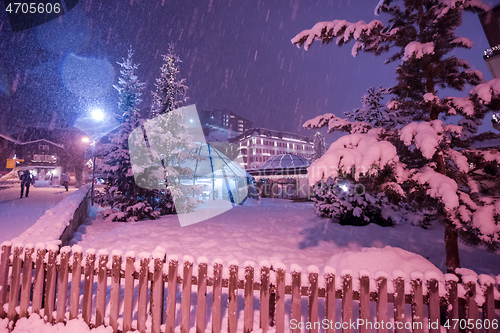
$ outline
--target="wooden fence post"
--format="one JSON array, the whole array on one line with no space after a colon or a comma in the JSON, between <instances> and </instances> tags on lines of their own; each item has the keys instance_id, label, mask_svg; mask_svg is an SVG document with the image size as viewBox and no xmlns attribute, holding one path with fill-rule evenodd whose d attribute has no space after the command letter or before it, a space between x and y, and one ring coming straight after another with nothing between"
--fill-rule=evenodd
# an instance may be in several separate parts
<instances>
[{"instance_id":1,"label":"wooden fence post","mask_svg":"<svg viewBox=\"0 0 500 333\"><path fill-rule=\"evenodd\" d=\"M254 262L248 261L244 263L245 268L244 301L244 330L243 328L244 333L250 333L253 329L253 308L254 276Z\"/></svg>"},{"instance_id":2,"label":"wooden fence post","mask_svg":"<svg viewBox=\"0 0 500 333\"><path fill-rule=\"evenodd\" d=\"M472 319L472 321L474 324L472 330L468 330L468 331L473 333L477 333L479 332L478 327L475 323L476 323L478 318L479 318L478 313L478 306L475 299L476 297L477 290L476 289L476 284L477 282L475 280L473 281L464 282L466 283L466 288L467 294L466 298L467 310L467 318L468 320Z\"/></svg>"},{"instance_id":3,"label":"wooden fence post","mask_svg":"<svg viewBox=\"0 0 500 333\"><path fill-rule=\"evenodd\" d=\"M423 287L422 283L423 279L423 274L419 273L412 273L411 277L412 295L412 313L413 333L423 333L424 319L424 312L423 291Z\"/></svg>"},{"instance_id":4,"label":"wooden fence post","mask_svg":"<svg viewBox=\"0 0 500 333\"><path fill-rule=\"evenodd\" d=\"M93 292L94 276L95 254L95 249L87 249L86 253L84 275L85 273L84 282L84 289L82 309L82 316L85 322L90 326L91 322L92 302Z\"/></svg>"},{"instance_id":5,"label":"wooden fence post","mask_svg":"<svg viewBox=\"0 0 500 333\"><path fill-rule=\"evenodd\" d=\"M68 245L60 249L60 266L58 280L57 305L57 312L56 321L59 323L64 323L67 305L68 275L68 270L69 258L71 249Z\"/></svg>"},{"instance_id":6,"label":"wooden fence post","mask_svg":"<svg viewBox=\"0 0 500 333\"><path fill-rule=\"evenodd\" d=\"M370 290L369 283L370 281L369 276L369 272L360 271L360 288L359 295L360 299L359 308L359 319L362 320L361 325L359 331L361 333L369 333L370 330L367 324L370 320Z\"/></svg>"},{"instance_id":7,"label":"wooden fence post","mask_svg":"<svg viewBox=\"0 0 500 333\"><path fill-rule=\"evenodd\" d=\"M57 273L56 268L56 263L58 251L58 246L52 244L47 246L49 252L47 266L47 277L45 294L44 315L46 316L49 323L52 323L54 319L53 314L55 302L56 284L56 277Z\"/></svg>"},{"instance_id":8,"label":"wooden fence post","mask_svg":"<svg viewBox=\"0 0 500 333\"><path fill-rule=\"evenodd\" d=\"M98 327L104 325L104 321L106 305L107 281L107 266L109 258L107 250L99 250L98 253L99 258L98 267L97 291L96 300L96 315L95 326Z\"/></svg>"},{"instance_id":9,"label":"wooden fence post","mask_svg":"<svg viewBox=\"0 0 500 333\"><path fill-rule=\"evenodd\" d=\"M140 264L139 279L138 302L137 327L137 330L141 333L146 333L146 318L147 314L148 294L148 282L150 254L149 253L141 252L140 255Z\"/></svg>"},{"instance_id":10,"label":"wooden fence post","mask_svg":"<svg viewBox=\"0 0 500 333\"><path fill-rule=\"evenodd\" d=\"M45 276L44 260L46 252L45 245L44 243L39 243L35 245L36 253L37 253L35 265L35 273L33 291L32 312L39 314L42 307L43 292L43 288Z\"/></svg>"},{"instance_id":11,"label":"wooden fence post","mask_svg":"<svg viewBox=\"0 0 500 333\"><path fill-rule=\"evenodd\" d=\"M152 307L151 312L152 318L151 333L160 333L161 323L162 325L163 299L163 291L164 287L163 276L163 269L165 257L165 252L156 250L153 253L154 266L152 287L151 288L151 305Z\"/></svg>"},{"instance_id":12,"label":"wooden fence post","mask_svg":"<svg viewBox=\"0 0 500 333\"><path fill-rule=\"evenodd\" d=\"M429 310L428 309L430 323L431 327L429 329L429 333L439 333L440 331L439 325L440 313L440 303L438 285L438 281L435 279L431 279L428 282L428 302L429 302L428 306ZM437 323L437 329L436 326L436 321Z\"/></svg>"},{"instance_id":13,"label":"wooden fence post","mask_svg":"<svg viewBox=\"0 0 500 333\"><path fill-rule=\"evenodd\" d=\"M301 322L301 274L302 268L297 265L291 265L292 275L292 298L291 319L296 323ZM294 333L300 333L300 329L296 324L296 328L291 330Z\"/></svg>"},{"instance_id":14,"label":"wooden fence post","mask_svg":"<svg viewBox=\"0 0 500 333\"><path fill-rule=\"evenodd\" d=\"M405 309L405 292L404 283L405 285L404 277L404 273L400 271L396 271L394 274L394 323L397 327L394 327L394 333L404 333L405 331L404 326L402 327L397 324L402 323L406 322Z\"/></svg>"},{"instance_id":15,"label":"wooden fence post","mask_svg":"<svg viewBox=\"0 0 500 333\"><path fill-rule=\"evenodd\" d=\"M70 320L74 319L78 317L79 309L80 296L81 272L82 270L81 263L83 255L82 254L82 247L74 245L72 249L73 249L72 277L71 283L70 302L70 307L69 318Z\"/></svg>"},{"instance_id":16,"label":"wooden fence post","mask_svg":"<svg viewBox=\"0 0 500 333\"><path fill-rule=\"evenodd\" d=\"M206 328L206 304L207 282L207 259L204 257L198 259L198 278L197 301L196 326L196 333L204 333Z\"/></svg>"},{"instance_id":17,"label":"wooden fence post","mask_svg":"<svg viewBox=\"0 0 500 333\"><path fill-rule=\"evenodd\" d=\"M351 272L345 272L341 274L342 276L343 287L342 302L342 324L346 323L347 329L342 330L345 333L352 333L352 331L350 323L352 322L353 314L352 304L353 302L352 277Z\"/></svg>"},{"instance_id":18,"label":"wooden fence post","mask_svg":"<svg viewBox=\"0 0 500 333\"><path fill-rule=\"evenodd\" d=\"M262 329L262 333L266 333L269 328L269 288L270 284L269 281L270 267L269 269L270 264L267 262L263 262L265 263L261 263L260 286L260 328Z\"/></svg>"},{"instance_id":19,"label":"wooden fence post","mask_svg":"<svg viewBox=\"0 0 500 333\"><path fill-rule=\"evenodd\" d=\"M315 323L319 321L318 310L318 275L319 269L315 266L309 266L309 281L310 285L309 290L309 301L308 308L309 320L311 323ZM309 330L309 332L316 333L320 330L314 325L313 328Z\"/></svg>"},{"instance_id":20,"label":"wooden fence post","mask_svg":"<svg viewBox=\"0 0 500 333\"><path fill-rule=\"evenodd\" d=\"M378 272L375 277L377 282L378 291L377 308L377 322L381 323L382 321L387 323L388 319L388 308L387 285L387 276L382 272ZM384 327L379 328L378 333L387 333L387 329L385 325Z\"/></svg>"},{"instance_id":21,"label":"wooden fence post","mask_svg":"<svg viewBox=\"0 0 500 333\"><path fill-rule=\"evenodd\" d=\"M135 252L130 251L125 254L126 260L125 276L124 287L124 298L123 327L123 332L127 332L132 330L133 301L134 286L135 260Z\"/></svg>"},{"instance_id":22,"label":"wooden fence post","mask_svg":"<svg viewBox=\"0 0 500 333\"><path fill-rule=\"evenodd\" d=\"M1 287L0 294L0 317L4 319L6 314L3 307L6 302L8 281L9 265L10 256L12 247L11 242L7 241L2 243L1 255L0 262L0 289Z\"/></svg>"},{"instance_id":23,"label":"wooden fence post","mask_svg":"<svg viewBox=\"0 0 500 333\"><path fill-rule=\"evenodd\" d=\"M190 319L191 295L192 274L193 266L193 258L190 256L184 256L183 261L184 261L183 270L182 290L181 307L181 333L189 333Z\"/></svg>"},{"instance_id":24,"label":"wooden fence post","mask_svg":"<svg viewBox=\"0 0 500 333\"><path fill-rule=\"evenodd\" d=\"M111 284L110 299L110 319L109 323L115 333L118 331L119 306L120 290L120 281L122 257L122 251L113 251L112 254Z\"/></svg>"},{"instance_id":25,"label":"wooden fence post","mask_svg":"<svg viewBox=\"0 0 500 333\"><path fill-rule=\"evenodd\" d=\"M493 327L492 322L496 319L495 312L495 307L494 290L495 280L491 277L483 274L479 276L481 284L482 289L484 289L484 293L485 301L482 307L483 319L483 326L485 329L484 331L487 333L493 333L496 331ZM488 322L488 328L486 328L486 322Z\"/></svg>"},{"instance_id":26,"label":"wooden fence post","mask_svg":"<svg viewBox=\"0 0 500 333\"><path fill-rule=\"evenodd\" d=\"M285 329L285 285L286 287L285 279L285 266L281 264L277 264L276 281L276 313L275 317L276 331L278 333L284 333Z\"/></svg>"},{"instance_id":27,"label":"wooden fence post","mask_svg":"<svg viewBox=\"0 0 500 333\"><path fill-rule=\"evenodd\" d=\"M237 309L238 287L238 262L234 263L230 263L229 269L228 302L228 333L237 333Z\"/></svg>"},{"instance_id":28,"label":"wooden fence post","mask_svg":"<svg viewBox=\"0 0 500 333\"><path fill-rule=\"evenodd\" d=\"M212 317L212 333L221 333L221 305L222 283L222 275L223 267L221 263L215 262L213 265L214 278L213 279L213 294Z\"/></svg>"},{"instance_id":29,"label":"wooden fence post","mask_svg":"<svg viewBox=\"0 0 500 333\"><path fill-rule=\"evenodd\" d=\"M328 328L324 331L327 333L331 333L335 332L335 316L336 306L335 302L336 298L335 277L335 273L334 269L330 267L325 267L325 291L326 295L325 302L326 307L325 312L325 318L329 321ZM296 329L293 333L299 333L301 329ZM299 315L297 321L300 321L300 310ZM292 305L293 303L293 292L292 294ZM293 287L293 281L292 283L292 289ZM292 307L293 310L293 304Z\"/></svg>"},{"instance_id":30,"label":"wooden fence post","mask_svg":"<svg viewBox=\"0 0 500 333\"><path fill-rule=\"evenodd\" d=\"M8 317L9 321L17 321L17 315L16 308L18 304L20 288L21 272L23 249L23 244L14 244L14 250L12 268L11 282L10 286L9 301L9 305L7 317Z\"/></svg>"},{"instance_id":31,"label":"wooden fence post","mask_svg":"<svg viewBox=\"0 0 500 333\"><path fill-rule=\"evenodd\" d=\"M178 259L175 255L173 256L169 256L168 281L167 299L166 314L166 333L174 333L175 323L176 301L177 284L178 274Z\"/></svg>"},{"instance_id":32,"label":"wooden fence post","mask_svg":"<svg viewBox=\"0 0 500 333\"><path fill-rule=\"evenodd\" d=\"M457 276L453 274L445 274L446 284L447 291L448 295L449 308L448 313L448 319L450 324L450 328L448 329L448 333L459 333L459 325L454 325L453 319L459 319L459 314L458 291L458 285L459 280Z\"/></svg>"},{"instance_id":33,"label":"wooden fence post","mask_svg":"<svg viewBox=\"0 0 500 333\"><path fill-rule=\"evenodd\" d=\"M24 257L23 270L21 291L20 310L20 317L28 317L28 308L30 303L32 275L33 275L33 263L32 256L34 252L33 244L27 244L25 248L25 253Z\"/></svg>"}]
</instances>

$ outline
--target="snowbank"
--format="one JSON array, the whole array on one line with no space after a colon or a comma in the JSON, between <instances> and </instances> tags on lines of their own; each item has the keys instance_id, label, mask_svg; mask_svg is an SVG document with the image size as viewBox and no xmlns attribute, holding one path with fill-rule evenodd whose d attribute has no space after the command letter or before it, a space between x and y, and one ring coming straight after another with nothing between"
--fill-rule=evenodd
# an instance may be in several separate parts
<instances>
[{"instance_id":1,"label":"snowbank","mask_svg":"<svg viewBox=\"0 0 500 333\"><path fill-rule=\"evenodd\" d=\"M427 275L427 271L437 275L441 281L444 281L444 274L434 265L429 261L420 255L399 248L387 246L382 248L362 248L361 251L347 251L335 254L330 258L326 265L334 269L339 272L346 268L350 269L355 278L363 271L363 275L370 274L367 276L374 278L376 275L380 275L380 271L385 272L387 276L392 276L395 271L403 272L408 277L417 271Z\"/></svg>"},{"instance_id":2,"label":"snowbank","mask_svg":"<svg viewBox=\"0 0 500 333\"><path fill-rule=\"evenodd\" d=\"M52 208L46 211L44 215L39 218L36 223L19 236L11 240L15 243L17 242L26 243L34 243L43 242L47 244L61 244L60 237L73 218L75 212L91 188L91 184L87 184L76 191L71 195Z\"/></svg>"}]
</instances>

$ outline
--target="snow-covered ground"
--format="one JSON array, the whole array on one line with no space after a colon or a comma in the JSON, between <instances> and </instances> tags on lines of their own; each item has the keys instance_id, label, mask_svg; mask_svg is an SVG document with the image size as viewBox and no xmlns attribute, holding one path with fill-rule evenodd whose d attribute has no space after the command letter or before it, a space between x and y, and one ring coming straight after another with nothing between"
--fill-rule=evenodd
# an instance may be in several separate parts
<instances>
[{"instance_id":1,"label":"snow-covered ground","mask_svg":"<svg viewBox=\"0 0 500 333\"><path fill-rule=\"evenodd\" d=\"M208 220L190 226L180 227L177 216L165 216L157 220L125 223L115 222L105 222L99 219L94 220L91 225L81 226L73 241L85 249L89 248L128 251L135 251L137 255L142 251L153 252L158 245L166 250L167 255L175 254L180 258L188 254L195 258L205 256L211 262L215 259L220 259L226 264L233 260L238 260L242 265L245 260L279 262L285 263L288 270L293 263L304 268L314 264L321 269L326 266L336 266L335 258L341 253L347 251L360 251L370 247L381 248L388 246L400 248L420 255L426 258L443 272L446 271L445 262L444 227L438 224L427 230L407 224L401 224L394 227L383 227L373 224L364 227L342 226L329 220L315 215L311 202L296 202L280 199L263 199L259 202L249 199L244 204ZM459 244L461 265L480 274L500 275L500 255L490 253L483 249Z\"/></svg>"},{"instance_id":2,"label":"snow-covered ground","mask_svg":"<svg viewBox=\"0 0 500 333\"><path fill-rule=\"evenodd\" d=\"M443 227L439 224L428 230L405 224L385 228L377 225L370 225L362 227L342 226L327 219L316 216L311 202L296 202L280 199L262 199L258 201L249 199L244 204L208 220L182 228L176 216L165 216L158 220L123 223L119 222L106 222L98 218L88 220L88 224L81 226L72 243L80 245L84 250L89 248L128 251L135 251L136 255L143 251L152 252L160 247L166 250L167 255L177 255L180 260L186 255L205 260L209 263L217 259L222 261L225 266L236 259L241 267L248 259L256 262L257 276L260 263L266 260L272 264L283 263L288 272L302 268L303 272L318 270L321 274L333 267L339 275L349 269L355 278L361 269L373 276L381 273L375 271L381 269L390 275L396 271L408 274L417 271L435 276L441 280L444 276L438 270L445 271L444 254ZM27 319L20 319L12 333L36 332L59 332L84 333L113 332L110 326L90 330L81 318L68 322L66 326L45 324L36 314ZM461 265L481 274L500 275L500 255L488 253L485 249L470 247L460 244ZM258 328L258 307L254 308L254 327ZM0 322L0 332L7 332L8 321ZM307 299L304 300L302 317L307 320ZM320 299L320 317L324 317L324 300ZM222 327L227 329L227 311L223 314ZM243 298L238 297L238 312L243 310ZM337 300L337 315L340 319L341 300ZM207 314L207 333L211 328L210 315ZM242 330L242 313L238 322L238 331ZM290 312L290 300L288 295L286 313ZM180 294L177 295L177 307L180 312ZM223 302L227 302L227 294L223 293ZM190 326L194 332L194 315ZM196 290L194 286L192 297L196 298ZM107 314L109 314L109 301L107 301ZM176 319L176 331L180 328ZM371 315L375 321L375 310ZM207 302L211 300L209 292ZM287 314L286 323L290 319ZM93 214L98 210L94 207Z\"/></svg>"},{"instance_id":3,"label":"snow-covered ground","mask_svg":"<svg viewBox=\"0 0 500 333\"><path fill-rule=\"evenodd\" d=\"M30 187L29 197L20 198L20 187L18 183L14 186L0 189L0 227L2 231L0 234L0 242L7 241L18 236L36 222L45 212L70 195L77 189L70 187L67 193L63 187Z\"/></svg>"}]
</instances>

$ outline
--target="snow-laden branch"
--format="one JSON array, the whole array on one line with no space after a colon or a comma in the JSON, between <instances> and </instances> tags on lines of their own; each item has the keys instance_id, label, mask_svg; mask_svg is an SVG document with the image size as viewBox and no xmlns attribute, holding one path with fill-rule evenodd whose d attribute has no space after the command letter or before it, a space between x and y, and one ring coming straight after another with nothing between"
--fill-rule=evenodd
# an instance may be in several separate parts
<instances>
[{"instance_id":1,"label":"snow-laden branch","mask_svg":"<svg viewBox=\"0 0 500 333\"><path fill-rule=\"evenodd\" d=\"M444 205L446 210L451 211L459 206L459 202L457 192L458 186L456 182L452 179L442 174L435 171L429 167L425 167L413 176L414 180L421 184L428 184L429 188L428 187L427 194L432 197L439 199Z\"/></svg>"},{"instance_id":2,"label":"snow-laden branch","mask_svg":"<svg viewBox=\"0 0 500 333\"><path fill-rule=\"evenodd\" d=\"M442 134L444 130L442 126L442 120L436 120L429 122L423 122L419 123L415 122L409 124L402 129L400 134L400 138L407 147L414 143L417 149L421 151L423 156L428 159L431 159L436 151L438 146L442 139Z\"/></svg>"},{"instance_id":3,"label":"snow-laden branch","mask_svg":"<svg viewBox=\"0 0 500 333\"><path fill-rule=\"evenodd\" d=\"M470 96L476 95L483 104L487 104L491 103L495 99L500 99L500 77L489 81L485 83L480 84L471 89Z\"/></svg>"},{"instance_id":4,"label":"snow-laden branch","mask_svg":"<svg viewBox=\"0 0 500 333\"><path fill-rule=\"evenodd\" d=\"M367 123L363 122L352 122L346 119L342 119L331 113L327 113L316 117L305 122L303 125L304 128L312 129L321 128L327 126L328 128L328 132L338 131L342 131L354 133L365 133L369 131L373 126Z\"/></svg>"},{"instance_id":5,"label":"snow-laden branch","mask_svg":"<svg viewBox=\"0 0 500 333\"><path fill-rule=\"evenodd\" d=\"M382 36L386 38L392 38L381 34L381 30L383 29L383 24L378 20L372 20L369 24L361 20L355 23L348 22L344 20L334 20L332 21L318 22L309 30L304 30L296 35L291 41L299 47L303 45L306 51L314 41L317 40L328 43L337 38L337 44L347 43L353 39L361 42L374 36ZM356 44L357 48L361 48L363 44Z\"/></svg>"},{"instance_id":6,"label":"snow-laden branch","mask_svg":"<svg viewBox=\"0 0 500 333\"><path fill-rule=\"evenodd\" d=\"M368 175L383 169L386 165L398 162L397 149L390 142L379 139L380 129L374 129L365 134L356 133L344 136L335 141L321 158L315 161L308 169L309 183L313 185L322 179L335 178L339 175L339 172L350 172L354 169L354 177L357 181L361 175Z\"/></svg>"},{"instance_id":7,"label":"snow-laden branch","mask_svg":"<svg viewBox=\"0 0 500 333\"><path fill-rule=\"evenodd\" d=\"M403 61L405 61L413 57L417 58L418 59L422 58L424 55L433 54L434 52L434 42L422 43L415 41L411 41L413 42L408 43L405 48L403 57Z\"/></svg>"}]
</instances>

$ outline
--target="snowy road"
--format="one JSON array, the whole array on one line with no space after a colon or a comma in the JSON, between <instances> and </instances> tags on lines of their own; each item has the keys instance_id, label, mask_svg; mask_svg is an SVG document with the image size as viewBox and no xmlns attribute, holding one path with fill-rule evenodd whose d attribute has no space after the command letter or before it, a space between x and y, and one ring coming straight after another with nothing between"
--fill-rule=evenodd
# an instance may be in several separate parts
<instances>
[{"instance_id":1,"label":"snowy road","mask_svg":"<svg viewBox=\"0 0 500 333\"><path fill-rule=\"evenodd\" d=\"M29 197L20 199L20 187L17 186L5 189L0 189L0 242L7 241L18 236L37 221L46 211L74 192L76 188L70 188L68 192L62 187L39 188L35 187L30 187Z\"/></svg>"}]
</instances>

